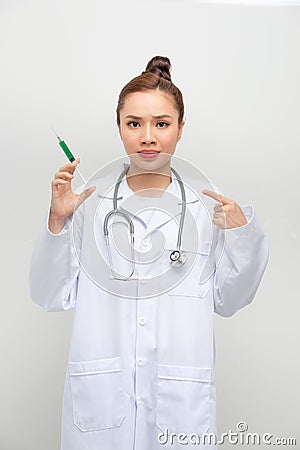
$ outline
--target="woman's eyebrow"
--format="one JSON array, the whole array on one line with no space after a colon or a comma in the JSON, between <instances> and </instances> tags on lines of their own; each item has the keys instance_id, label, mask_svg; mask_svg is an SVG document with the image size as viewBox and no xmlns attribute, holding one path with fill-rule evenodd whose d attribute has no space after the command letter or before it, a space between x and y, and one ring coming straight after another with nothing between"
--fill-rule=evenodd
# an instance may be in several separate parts
<instances>
[{"instance_id":1,"label":"woman's eyebrow","mask_svg":"<svg viewBox=\"0 0 300 450\"><path fill-rule=\"evenodd\" d=\"M172 118L172 116L167 114L163 114L161 115L153 116L153 118L159 119L168 118Z\"/></svg>"},{"instance_id":2,"label":"woman's eyebrow","mask_svg":"<svg viewBox=\"0 0 300 450\"><path fill-rule=\"evenodd\" d=\"M172 118L172 116L167 114L160 114L162 115L157 115L153 116L153 118L158 119L168 118ZM125 118L129 118L138 120L142 120L142 117L137 116L133 115L126 115Z\"/></svg>"},{"instance_id":3,"label":"woman's eyebrow","mask_svg":"<svg viewBox=\"0 0 300 450\"><path fill-rule=\"evenodd\" d=\"M137 116L131 115L126 115L125 118L129 118L139 120L143 119L142 118Z\"/></svg>"}]
</instances>

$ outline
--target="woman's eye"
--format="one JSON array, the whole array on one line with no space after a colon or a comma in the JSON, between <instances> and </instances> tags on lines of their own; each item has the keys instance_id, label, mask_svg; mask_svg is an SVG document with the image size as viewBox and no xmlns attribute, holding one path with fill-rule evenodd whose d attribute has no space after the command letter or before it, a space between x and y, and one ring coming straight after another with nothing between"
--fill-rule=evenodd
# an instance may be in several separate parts
<instances>
[{"instance_id":1,"label":"woman's eye","mask_svg":"<svg viewBox=\"0 0 300 450\"><path fill-rule=\"evenodd\" d=\"M138 122L136 122L132 121L128 123L129 126L135 128L139 125Z\"/></svg>"},{"instance_id":2,"label":"woman's eye","mask_svg":"<svg viewBox=\"0 0 300 450\"><path fill-rule=\"evenodd\" d=\"M168 123L164 122L158 122L157 125L159 128L163 128L168 126Z\"/></svg>"}]
</instances>

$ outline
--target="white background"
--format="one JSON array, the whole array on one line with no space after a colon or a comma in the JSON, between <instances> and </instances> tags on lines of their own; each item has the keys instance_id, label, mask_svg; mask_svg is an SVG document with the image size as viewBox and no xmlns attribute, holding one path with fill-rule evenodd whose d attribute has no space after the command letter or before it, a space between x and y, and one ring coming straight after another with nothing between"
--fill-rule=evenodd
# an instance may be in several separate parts
<instances>
[{"instance_id":1,"label":"white background","mask_svg":"<svg viewBox=\"0 0 300 450\"><path fill-rule=\"evenodd\" d=\"M66 162L50 128L51 123L81 159L81 171L87 177L104 164L124 154L115 123L115 109L119 92L125 83L143 71L149 59L156 54L168 56L173 64L173 80L183 92L186 108L186 126L177 153L199 167L228 196L243 204L253 204L270 243L270 262L254 302L231 318L215 318L218 427L220 433L235 429L238 421L247 421L250 432L271 433L276 437L296 437L300 446L299 423L299 265L298 261L299 243L300 61L300 7L232 5L170 0L131 1L19 0L0 0L0 135L2 187L1 239L2 269L0 336L1 371L0 380L0 450L59 450L62 394L71 332L73 313L47 313L31 301L28 289L28 271L32 249L50 200L50 182L57 168ZM221 449L243 448L226 444Z\"/></svg>"}]
</instances>

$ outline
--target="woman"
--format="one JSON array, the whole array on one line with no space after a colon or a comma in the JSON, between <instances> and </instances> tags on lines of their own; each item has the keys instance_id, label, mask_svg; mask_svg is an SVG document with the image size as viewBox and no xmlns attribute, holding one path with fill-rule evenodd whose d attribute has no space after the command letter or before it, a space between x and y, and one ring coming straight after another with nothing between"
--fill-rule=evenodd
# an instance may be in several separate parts
<instances>
[{"instance_id":1,"label":"woman","mask_svg":"<svg viewBox=\"0 0 300 450\"><path fill-rule=\"evenodd\" d=\"M112 175L113 184L123 170L117 193L114 185L109 192L102 176L80 194L73 193L71 183L79 160L60 168L52 182L52 199L47 221L36 244L31 262L30 283L32 299L49 311L76 310L64 393L61 450L133 450L153 450L169 445L173 448L194 447L196 440L199 447L213 449L216 445L201 442L202 433L216 433L214 364L213 312L228 317L252 301L266 267L268 256L268 245L251 206L240 207L236 202L207 189L202 193L218 202L214 207L213 222L219 240L222 233L226 235L222 256L203 284L199 279L210 256L214 254L210 233L211 227L202 202L191 198L191 191L186 188L187 222L183 228L182 259L194 255L193 268L175 257L170 265L168 245L175 247L178 228L174 220L164 217L161 205L170 206L174 197L176 206L183 205L182 183L171 167L171 158L182 135L184 110L181 92L171 81L169 58L156 56L150 61L142 74L129 82L120 93L117 110L117 122L121 139L131 164L126 168L119 168ZM134 227L134 243L130 245L122 231L114 234L115 243L139 251L139 260L124 259L121 268L109 267L121 256L115 252L110 233L105 237L103 231L105 219L111 210L114 193L128 216L119 215L119 222L128 225L128 217ZM141 262L143 245L149 245L149 237L160 236L163 231L168 250ZM140 207L149 201L157 209L150 216ZM184 215L181 208L176 217Z\"/></svg>"}]
</instances>

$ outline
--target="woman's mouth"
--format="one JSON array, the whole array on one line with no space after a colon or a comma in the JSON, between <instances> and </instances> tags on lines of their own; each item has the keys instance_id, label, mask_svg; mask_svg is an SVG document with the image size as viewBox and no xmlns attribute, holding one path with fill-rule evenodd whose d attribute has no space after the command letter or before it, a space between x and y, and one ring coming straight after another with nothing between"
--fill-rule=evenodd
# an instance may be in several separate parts
<instances>
[{"instance_id":1,"label":"woman's mouth","mask_svg":"<svg viewBox=\"0 0 300 450\"><path fill-rule=\"evenodd\" d=\"M156 150L150 149L144 150L136 152L143 158L146 159L152 159L156 157L160 152Z\"/></svg>"}]
</instances>

